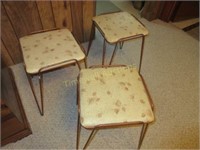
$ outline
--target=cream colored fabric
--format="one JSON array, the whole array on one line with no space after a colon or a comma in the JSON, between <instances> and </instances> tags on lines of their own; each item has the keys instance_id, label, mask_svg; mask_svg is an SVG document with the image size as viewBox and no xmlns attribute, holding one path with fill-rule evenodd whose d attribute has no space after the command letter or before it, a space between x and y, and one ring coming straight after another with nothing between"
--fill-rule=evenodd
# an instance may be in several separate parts
<instances>
[{"instance_id":1,"label":"cream colored fabric","mask_svg":"<svg viewBox=\"0 0 200 150\"><path fill-rule=\"evenodd\" d=\"M146 123L154 121L154 115L151 108L143 83L138 73L136 68L130 67L113 67L111 68L82 69L80 73L80 110L81 124L87 128L91 128L100 125L105 125L119 123L131 123L140 121Z\"/></svg>"},{"instance_id":2,"label":"cream colored fabric","mask_svg":"<svg viewBox=\"0 0 200 150\"><path fill-rule=\"evenodd\" d=\"M38 73L41 68L61 62L68 60L75 59L79 61L84 59L85 55L71 33L68 29L58 29L60 30L56 30L35 34L31 35L20 38L20 42L23 54L24 60L24 62L26 66L26 71L31 74L36 73ZM66 64L61 64L64 65Z\"/></svg>"},{"instance_id":3,"label":"cream colored fabric","mask_svg":"<svg viewBox=\"0 0 200 150\"><path fill-rule=\"evenodd\" d=\"M102 31L103 31L104 35L108 42L113 43L118 41L119 39L137 35L140 34L146 35L148 34L148 30L137 20L130 14L126 12L117 12L119 13L114 13L97 16L96 15L93 19Z\"/></svg>"}]
</instances>

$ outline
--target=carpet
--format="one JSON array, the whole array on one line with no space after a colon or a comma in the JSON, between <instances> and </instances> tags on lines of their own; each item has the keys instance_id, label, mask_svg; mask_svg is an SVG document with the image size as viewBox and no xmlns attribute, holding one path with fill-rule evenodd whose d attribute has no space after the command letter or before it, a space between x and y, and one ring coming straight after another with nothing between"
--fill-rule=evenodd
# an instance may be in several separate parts
<instances>
[{"instance_id":1,"label":"carpet","mask_svg":"<svg viewBox=\"0 0 200 150\"><path fill-rule=\"evenodd\" d=\"M199 149L199 71L199 42L184 32L165 23L161 25L144 19L140 19L146 26L150 34L146 37L144 51L142 67L141 73L142 73L155 105L155 115L156 119L154 123L150 124L143 142L141 149ZM77 66L73 66L44 74L44 116L40 116L22 64L18 64L11 67L14 73L22 102L33 133L33 134L14 143L6 145L1 149L75 149L76 143L77 110L76 101L76 79L78 74L78 70ZM135 149L139 140L140 126L128 127L100 130L91 143L88 148L91 149ZM138 65L140 50L141 39L136 39L125 43L123 49L117 51L113 64L117 64ZM96 37L92 45L90 53L88 57L88 65L101 64L103 39L99 32L96 32ZM85 143L89 135L90 131L82 129L81 135L80 148ZM108 62L114 45L107 45L106 62ZM34 80L34 84L38 90L37 76ZM87 48L87 43L83 43L83 47Z\"/></svg>"}]
</instances>

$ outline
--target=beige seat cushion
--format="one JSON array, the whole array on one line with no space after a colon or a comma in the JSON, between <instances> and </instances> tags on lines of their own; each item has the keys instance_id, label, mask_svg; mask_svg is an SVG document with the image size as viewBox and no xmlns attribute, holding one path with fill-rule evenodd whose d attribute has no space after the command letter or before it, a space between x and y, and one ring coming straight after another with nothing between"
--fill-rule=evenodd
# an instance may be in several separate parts
<instances>
[{"instance_id":1,"label":"beige seat cushion","mask_svg":"<svg viewBox=\"0 0 200 150\"><path fill-rule=\"evenodd\" d=\"M79 61L84 59L85 55L76 41L71 33L68 29L58 29L60 30L56 30L40 33L34 34L20 38L20 42L24 59L24 62L26 66L26 71L31 74L38 73L41 68L58 63L68 60L75 59ZM63 64L61 65L65 65L67 64Z\"/></svg>"},{"instance_id":2,"label":"beige seat cushion","mask_svg":"<svg viewBox=\"0 0 200 150\"><path fill-rule=\"evenodd\" d=\"M140 76L138 73L136 68L132 67L113 67L111 68L82 69L80 73L80 114L82 127L83 126L87 128L92 128L101 125L128 123L140 122L147 123L154 121L154 115L144 86Z\"/></svg>"},{"instance_id":3,"label":"beige seat cushion","mask_svg":"<svg viewBox=\"0 0 200 150\"><path fill-rule=\"evenodd\" d=\"M108 42L113 43L117 42L119 39L137 35L140 34L146 35L148 34L148 30L136 19L130 14L126 12L117 12L119 13L114 13L102 15L96 16L93 19L93 20L99 27L102 31L104 35Z\"/></svg>"}]
</instances>

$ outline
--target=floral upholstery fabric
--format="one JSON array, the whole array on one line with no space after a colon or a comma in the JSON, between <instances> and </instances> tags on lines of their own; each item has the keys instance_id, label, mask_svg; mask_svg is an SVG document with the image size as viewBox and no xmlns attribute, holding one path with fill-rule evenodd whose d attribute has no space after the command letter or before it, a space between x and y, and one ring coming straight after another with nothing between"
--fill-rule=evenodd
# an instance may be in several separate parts
<instances>
[{"instance_id":1,"label":"floral upholstery fabric","mask_svg":"<svg viewBox=\"0 0 200 150\"><path fill-rule=\"evenodd\" d=\"M26 64L26 71L31 74L36 73L38 73L41 68L61 62L68 60L75 59L79 61L84 59L85 55L76 41L71 33L68 29L58 29L60 30L56 30L40 33L30 35L20 38L20 42L22 50L25 66ZM64 65L66 64L61 64Z\"/></svg>"},{"instance_id":2,"label":"floral upholstery fabric","mask_svg":"<svg viewBox=\"0 0 200 150\"><path fill-rule=\"evenodd\" d=\"M114 13L102 15L97 16L93 17L93 21L97 24L104 34L104 35L108 42L113 43L117 42L119 39L137 35L140 34L146 35L148 34L148 30L136 19L130 14L126 12L117 12L119 13Z\"/></svg>"},{"instance_id":3,"label":"floral upholstery fabric","mask_svg":"<svg viewBox=\"0 0 200 150\"><path fill-rule=\"evenodd\" d=\"M154 119L154 115L144 86L140 76L138 73L136 68L132 67L113 67L111 68L104 68L86 69L82 69L80 73L80 77L79 81L80 85L79 89L80 95L80 117L82 126L88 128L92 128L99 125L104 125L113 124L141 122L146 123L152 122Z\"/></svg>"}]
</instances>

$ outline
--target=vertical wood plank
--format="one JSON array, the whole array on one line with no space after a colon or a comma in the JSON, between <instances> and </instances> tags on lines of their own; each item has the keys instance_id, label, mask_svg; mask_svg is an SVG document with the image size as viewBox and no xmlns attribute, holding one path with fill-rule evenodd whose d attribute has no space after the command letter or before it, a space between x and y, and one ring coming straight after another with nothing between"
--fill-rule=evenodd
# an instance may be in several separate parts
<instances>
[{"instance_id":1,"label":"vertical wood plank","mask_svg":"<svg viewBox=\"0 0 200 150\"><path fill-rule=\"evenodd\" d=\"M51 3L50 1L36 1L36 2L38 9L42 25L44 30L46 29L50 29L55 28L55 23L52 10Z\"/></svg>"},{"instance_id":2,"label":"vertical wood plank","mask_svg":"<svg viewBox=\"0 0 200 150\"><path fill-rule=\"evenodd\" d=\"M96 6L96 1L92 0L94 1L83 1L83 27L84 37L84 41L88 41L90 37L90 34L92 26L92 18L95 16L96 12L95 14Z\"/></svg>"},{"instance_id":3,"label":"vertical wood plank","mask_svg":"<svg viewBox=\"0 0 200 150\"><path fill-rule=\"evenodd\" d=\"M158 18L160 15L163 9L163 4L166 2L164 1L146 1L144 6L141 12L141 17L143 17L150 21L151 21Z\"/></svg>"},{"instance_id":4,"label":"vertical wood plank","mask_svg":"<svg viewBox=\"0 0 200 150\"><path fill-rule=\"evenodd\" d=\"M21 54L19 42L14 30L10 21L8 18L8 17L3 6L3 3L1 6L1 29L2 27L1 34L1 38L3 41L5 45L5 46L10 54L14 62L12 63L18 63L22 62L22 54Z\"/></svg>"},{"instance_id":5,"label":"vertical wood plank","mask_svg":"<svg viewBox=\"0 0 200 150\"><path fill-rule=\"evenodd\" d=\"M70 1L51 1L52 5L53 11L56 27L59 28L67 27L68 29L72 31L72 21L71 14Z\"/></svg>"},{"instance_id":6,"label":"vertical wood plank","mask_svg":"<svg viewBox=\"0 0 200 150\"><path fill-rule=\"evenodd\" d=\"M14 65L14 63L9 53L8 52L8 51L5 46L3 42L1 40L1 53L2 65L3 63L4 67Z\"/></svg>"},{"instance_id":7,"label":"vertical wood plank","mask_svg":"<svg viewBox=\"0 0 200 150\"><path fill-rule=\"evenodd\" d=\"M42 27L41 22L39 16L38 10L35 1L3 1L3 3L7 12L12 23L16 33L17 33L18 37L21 37L35 31L42 30Z\"/></svg>"},{"instance_id":8,"label":"vertical wood plank","mask_svg":"<svg viewBox=\"0 0 200 150\"><path fill-rule=\"evenodd\" d=\"M73 33L76 38L79 38L77 39L81 42L85 41L83 39L83 8L82 1L71 1L71 5L72 21Z\"/></svg>"},{"instance_id":9,"label":"vertical wood plank","mask_svg":"<svg viewBox=\"0 0 200 150\"><path fill-rule=\"evenodd\" d=\"M91 20L95 13L95 1L1 1L1 28L2 26L1 34L1 38L4 44L1 48L3 50L1 56L4 64L8 64L9 65L19 63L23 61L18 38L31 33L32 32L44 29L49 29L57 27L61 28L66 27L71 30L78 39L81 42L89 40L92 22Z\"/></svg>"}]
</instances>

